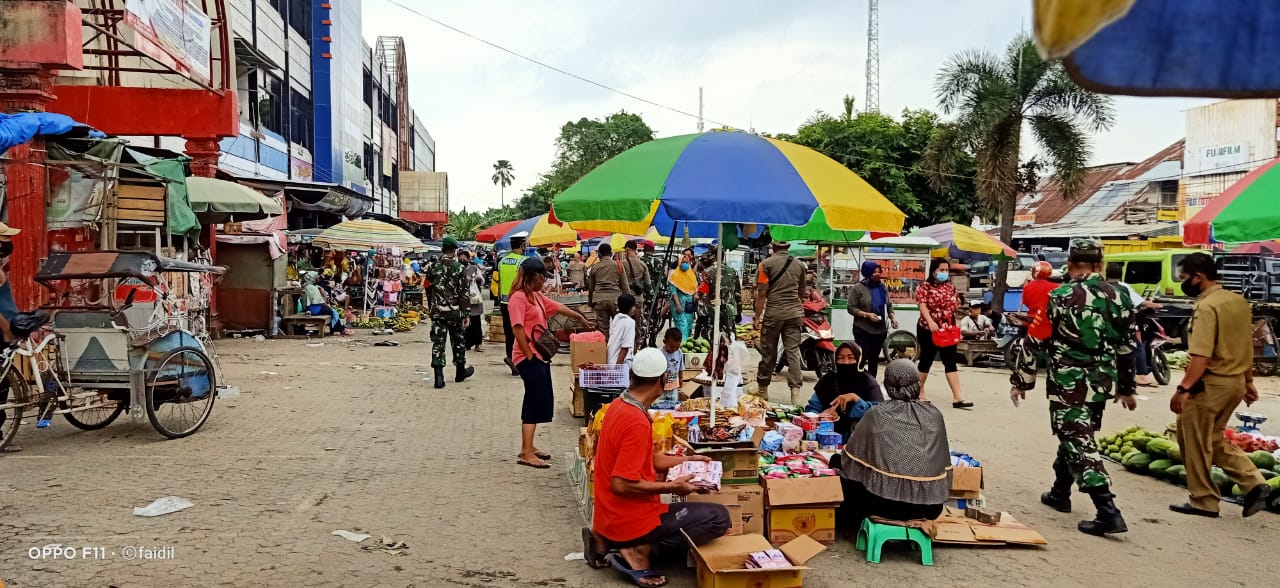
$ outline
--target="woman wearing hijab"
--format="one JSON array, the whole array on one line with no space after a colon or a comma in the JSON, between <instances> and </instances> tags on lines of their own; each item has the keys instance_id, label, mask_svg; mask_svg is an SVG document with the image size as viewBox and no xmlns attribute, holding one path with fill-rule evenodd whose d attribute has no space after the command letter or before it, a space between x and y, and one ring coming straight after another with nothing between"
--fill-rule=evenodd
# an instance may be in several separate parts
<instances>
[{"instance_id":1,"label":"woman wearing hijab","mask_svg":"<svg viewBox=\"0 0 1280 588\"><path fill-rule=\"evenodd\" d=\"M873 379L878 375L878 365L888 333L887 323L896 329L898 325L892 306L889 301L887 288L882 281L882 271L878 263L869 260L863 262L860 271L863 279L852 287L847 309L854 319L853 330L854 340L863 351L862 355L868 372Z\"/></svg>"},{"instance_id":2,"label":"woman wearing hijab","mask_svg":"<svg viewBox=\"0 0 1280 588\"><path fill-rule=\"evenodd\" d=\"M685 250L678 267L670 272L668 279L670 291L672 314L674 326L680 330L684 339L688 340L692 335L696 314L696 306L695 297L699 283L698 277L693 265L693 254L691 250Z\"/></svg>"},{"instance_id":3,"label":"woman wearing hijab","mask_svg":"<svg viewBox=\"0 0 1280 588\"><path fill-rule=\"evenodd\" d=\"M809 401L806 408L806 412L824 412L838 416L835 429L846 441L855 425L872 403L878 403L884 401L879 383L862 369L861 360L862 352L856 344L847 341L837 348L835 370L822 376L816 384L814 394Z\"/></svg>"},{"instance_id":4,"label":"woman wearing hijab","mask_svg":"<svg viewBox=\"0 0 1280 588\"><path fill-rule=\"evenodd\" d=\"M920 383L915 364L905 359L898 359L887 365L884 386L886 401L869 409L855 428L839 459L839 467L845 500L837 512L837 524L846 529L857 529L865 518L872 516L901 521L921 519L932 520L941 514L950 492L950 459L946 428L941 412L928 401L920 399Z\"/></svg>"},{"instance_id":5,"label":"woman wearing hijab","mask_svg":"<svg viewBox=\"0 0 1280 588\"><path fill-rule=\"evenodd\" d=\"M332 334L347 334L347 330L341 321L339 313L326 303L326 296L318 285L318 274L312 270L302 273L301 279L303 286L303 303L307 308L309 314L313 316L323 316L327 315L332 316L330 326Z\"/></svg>"}]
</instances>

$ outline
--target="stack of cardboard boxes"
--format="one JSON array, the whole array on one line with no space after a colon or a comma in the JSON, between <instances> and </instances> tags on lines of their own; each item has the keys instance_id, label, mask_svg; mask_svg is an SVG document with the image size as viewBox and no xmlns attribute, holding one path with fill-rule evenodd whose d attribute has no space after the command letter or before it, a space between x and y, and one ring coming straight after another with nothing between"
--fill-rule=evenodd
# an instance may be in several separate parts
<instances>
[{"instance_id":1,"label":"stack of cardboard boxes","mask_svg":"<svg viewBox=\"0 0 1280 588\"><path fill-rule=\"evenodd\" d=\"M571 414L575 417L583 417L585 413L583 392L579 384L579 366L586 363L601 364L606 364L607 344L603 342L582 342L572 341L570 345L570 364L572 372L571 384Z\"/></svg>"}]
</instances>

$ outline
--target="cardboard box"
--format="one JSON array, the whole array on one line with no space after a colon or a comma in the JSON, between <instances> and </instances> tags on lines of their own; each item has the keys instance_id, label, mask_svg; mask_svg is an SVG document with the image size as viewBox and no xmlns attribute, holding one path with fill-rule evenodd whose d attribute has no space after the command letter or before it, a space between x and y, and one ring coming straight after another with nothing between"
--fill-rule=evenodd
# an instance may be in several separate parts
<instances>
[{"instance_id":1,"label":"cardboard box","mask_svg":"<svg viewBox=\"0 0 1280 588\"><path fill-rule=\"evenodd\" d=\"M811 568L805 567L810 560L826 548L804 535L779 547L792 566L787 568L759 569L746 568L745 563L750 553L772 549L767 539L758 534L746 534L739 536L725 536L700 546L693 546L692 554L697 567L697 587L702 588L801 588L803 584L803 572Z\"/></svg>"},{"instance_id":2,"label":"cardboard box","mask_svg":"<svg viewBox=\"0 0 1280 588\"><path fill-rule=\"evenodd\" d=\"M723 486L720 493L690 495L684 499L688 502L716 503L731 507L736 506L740 507L739 515L742 521L743 533L763 535L766 530L764 488L757 483L753 485L729 486Z\"/></svg>"},{"instance_id":3,"label":"cardboard box","mask_svg":"<svg viewBox=\"0 0 1280 588\"><path fill-rule=\"evenodd\" d=\"M577 366L585 363L602 364L607 363L606 359L607 353L607 344L603 342L570 342L570 364L574 373L574 380L576 383L577 377Z\"/></svg>"},{"instance_id":4,"label":"cardboard box","mask_svg":"<svg viewBox=\"0 0 1280 588\"><path fill-rule=\"evenodd\" d=\"M722 485L759 485L759 450L754 448L732 448L730 449L702 449L697 452L721 463L723 471Z\"/></svg>"},{"instance_id":5,"label":"cardboard box","mask_svg":"<svg viewBox=\"0 0 1280 588\"><path fill-rule=\"evenodd\" d=\"M582 388L577 385L575 376L574 382L571 386L571 403L570 410L573 417L582 418L585 414L584 398Z\"/></svg>"},{"instance_id":6,"label":"cardboard box","mask_svg":"<svg viewBox=\"0 0 1280 588\"><path fill-rule=\"evenodd\" d=\"M934 521L932 537L935 543L960 545L981 546L1022 545L1047 545L1047 540L1033 529L1019 522L1007 512L1000 512L1000 523L988 524L966 517L964 512L948 505L941 516Z\"/></svg>"},{"instance_id":7,"label":"cardboard box","mask_svg":"<svg viewBox=\"0 0 1280 588\"><path fill-rule=\"evenodd\" d=\"M765 481L769 541L775 545L781 545L802 536L807 536L820 543L827 545L834 544L836 538L835 509L844 499L840 477L834 477L770 479Z\"/></svg>"},{"instance_id":8,"label":"cardboard box","mask_svg":"<svg viewBox=\"0 0 1280 588\"><path fill-rule=\"evenodd\" d=\"M983 475L982 468L976 468L964 466L957 466L952 468L952 479L950 497L956 499L977 500L983 487Z\"/></svg>"}]
</instances>

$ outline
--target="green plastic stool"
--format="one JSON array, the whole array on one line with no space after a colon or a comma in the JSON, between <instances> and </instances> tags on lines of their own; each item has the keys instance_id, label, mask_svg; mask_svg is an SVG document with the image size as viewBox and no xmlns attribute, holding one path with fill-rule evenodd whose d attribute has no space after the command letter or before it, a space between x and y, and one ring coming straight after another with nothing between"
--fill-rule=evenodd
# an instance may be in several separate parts
<instances>
[{"instance_id":1,"label":"green plastic stool","mask_svg":"<svg viewBox=\"0 0 1280 588\"><path fill-rule=\"evenodd\" d=\"M920 547L922 559L922 565L933 566L932 551L932 539L920 529L875 523L869 519L865 519L857 535L855 547L859 550L865 550L867 561L874 563L880 563L882 547L884 543L891 541L913 541Z\"/></svg>"}]
</instances>

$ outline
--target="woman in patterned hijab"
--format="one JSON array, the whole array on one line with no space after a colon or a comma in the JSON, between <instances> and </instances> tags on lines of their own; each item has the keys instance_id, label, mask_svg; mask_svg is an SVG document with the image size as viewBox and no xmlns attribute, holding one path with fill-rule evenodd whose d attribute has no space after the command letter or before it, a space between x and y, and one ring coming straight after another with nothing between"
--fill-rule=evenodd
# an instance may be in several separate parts
<instances>
[{"instance_id":1,"label":"woman in patterned hijab","mask_svg":"<svg viewBox=\"0 0 1280 588\"><path fill-rule=\"evenodd\" d=\"M868 410L853 433L841 456L840 465L845 501L838 514L842 528L853 530L860 526L863 518L874 516L896 520L935 519L941 512L950 490L950 458L945 423L941 412L929 401L920 399L919 377L915 366L910 360L900 359L892 362L886 367L883 385L886 401Z\"/></svg>"}]
</instances>

